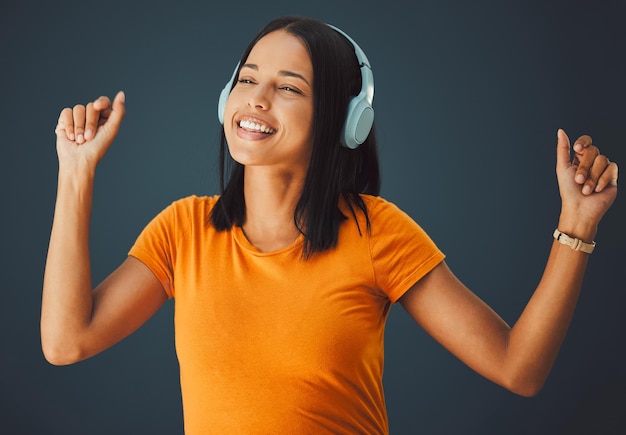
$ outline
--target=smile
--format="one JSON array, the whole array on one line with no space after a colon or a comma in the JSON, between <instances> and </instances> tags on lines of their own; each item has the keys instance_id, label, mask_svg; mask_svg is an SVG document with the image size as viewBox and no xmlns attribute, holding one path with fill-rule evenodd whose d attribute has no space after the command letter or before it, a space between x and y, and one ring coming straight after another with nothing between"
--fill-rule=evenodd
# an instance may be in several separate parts
<instances>
[{"instance_id":1,"label":"smile","mask_svg":"<svg viewBox=\"0 0 626 435\"><path fill-rule=\"evenodd\" d=\"M255 122L248 120L241 120L239 123L239 127L246 130L255 131L261 132L267 134L272 134L276 133L276 130L266 125Z\"/></svg>"}]
</instances>

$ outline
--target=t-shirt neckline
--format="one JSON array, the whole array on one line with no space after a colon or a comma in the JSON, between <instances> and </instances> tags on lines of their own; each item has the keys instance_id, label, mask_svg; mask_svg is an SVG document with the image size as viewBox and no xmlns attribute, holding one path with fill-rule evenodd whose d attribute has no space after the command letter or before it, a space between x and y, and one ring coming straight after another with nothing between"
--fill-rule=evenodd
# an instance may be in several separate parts
<instances>
[{"instance_id":1,"label":"t-shirt neckline","mask_svg":"<svg viewBox=\"0 0 626 435\"><path fill-rule=\"evenodd\" d=\"M233 225L232 230L233 236L237 244L242 248L252 254L258 256L273 256L282 254L296 249L302 246L304 242L304 234L299 234L298 236L291 244L279 249L271 251L262 251L252 244L245 235L242 228L239 226Z\"/></svg>"}]
</instances>

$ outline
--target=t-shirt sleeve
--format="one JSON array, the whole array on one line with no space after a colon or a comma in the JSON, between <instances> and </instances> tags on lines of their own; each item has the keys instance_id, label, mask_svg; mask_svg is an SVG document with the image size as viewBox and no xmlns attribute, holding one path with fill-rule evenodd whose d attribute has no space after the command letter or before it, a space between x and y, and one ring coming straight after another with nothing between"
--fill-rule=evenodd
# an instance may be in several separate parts
<instances>
[{"instance_id":1,"label":"t-shirt sleeve","mask_svg":"<svg viewBox=\"0 0 626 435\"><path fill-rule=\"evenodd\" d=\"M423 277L442 261L446 257L419 224L395 205L381 198L377 198L377 202L371 208L371 231L370 248L375 277L377 285L394 304L413 284Z\"/></svg>"},{"instance_id":2,"label":"t-shirt sleeve","mask_svg":"<svg viewBox=\"0 0 626 435\"><path fill-rule=\"evenodd\" d=\"M154 217L142 231L129 251L128 255L136 258L145 264L155 275L161 283L165 291L170 298L174 296L174 266L176 259L176 252L179 223L181 210L179 206L180 202L174 202Z\"/></svg>"}]
</instances>

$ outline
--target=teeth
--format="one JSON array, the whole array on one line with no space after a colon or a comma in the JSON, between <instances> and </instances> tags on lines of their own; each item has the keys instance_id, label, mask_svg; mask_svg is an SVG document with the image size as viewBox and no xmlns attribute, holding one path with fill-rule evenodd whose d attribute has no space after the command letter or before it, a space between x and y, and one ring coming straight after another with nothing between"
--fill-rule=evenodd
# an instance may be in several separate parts
<instances>
[{"instance_id":1,"label":"teeth","mask_svg":"<svg viewBox=\"0 0 626 435\"><path fill-rule=\"evenodd\" d=\"M275 133L275 130L268 127L264 125L258 124L254 122L246 120L244 120L239 123L240 127L245 128L250 130L254 130L262 132L267 134L271 134Z\"/></svg>"}]
</instances>

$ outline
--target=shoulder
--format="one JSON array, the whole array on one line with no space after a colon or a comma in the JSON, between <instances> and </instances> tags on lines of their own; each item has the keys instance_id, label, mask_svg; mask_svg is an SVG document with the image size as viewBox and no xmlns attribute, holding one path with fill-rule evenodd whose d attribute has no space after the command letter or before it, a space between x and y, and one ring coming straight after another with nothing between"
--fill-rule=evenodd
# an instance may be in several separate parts
<instances>
[{"instance_id":1,"label":"shoulder","mask_svg":"<svg viewBox=\"0 0 626 435\"><path fill-rule=\"evenodd\" d=\"M203 196L192 195L175 200L172 202L165 208L163 212L172 214L172 213L180 215L182 214L190 216L201 215L207 216L212 210L219 198L219 195L209 196Z\"/></svg>"},{"instance_id":2,"label":"shoulder","mask_svg":"<svg viewBox=\"0 0 626 435\"><path fill-rule=\"evenodd\" d=\"M363 199L364 203L369 207L376 207L381 206L383 207L391 205L391 206L395 206L393 203L380 196L371 195L367 194L360 194L359 196Z\"/></svg>"},{"instance_id":3,"label":"shoulder","mask_svg":"<svg viewBox=\"0 0 626 435\"><path fill-rule=\"evenodd\" d=\"M219 198L219 195L207 196L189 195L189 196L178 199L174 201L170 204L170 207L179 208L192 208L190 209L206 208L211 209L215 204Z\"/></svg>"},{"instance_id":4,"label":"shoulder","mask_svg":"<svg viewBox=\"0 0 626 435\"><path fill-rule=\"evenodd\" d=\"M406 232L414 234L417 233L423 233L423 230L415 220L394 203L382 197L378 196L364 194L360 194L359 197L362 202L363 208L353 203L350 207L344 200L340 201L340 208L343 214L350 218L346 221L352 223L347 226L355 226L359 229L359 233L366 228L368 229L367 234L373 238L393 236Z\"/></svg>"},{"instance_id":5,"label":"shoulder","mask_svg":"<svg viewBox=\"0 0 626 435\"><path fill-rule=\"evenodd\" d=\"M198 225L202 226L210 220L208 218L219 196L203 196L191 195L173 201L160 211L152 220L151 226L175 229L178 232L187 233L189 229Z\"/></svg>"},{"instance_id":6,"label":"shoulder","mask_svg":"<svg viewBox=\"0 0 626 435\"><path fill-rule=\"evenodd\" d=\"M383 237L386 238L400 236L413 237L417 236L421 239L429 239L429 237L421 226L414 218L394 203L379 196L361 195L362 198L367 208L368 215L371 225L371 234L373 238Z\"/></svg>"},{"instance_id":7,"label":"shoulder","mask_svg":"<svg viewBox=\"0 0 626 435\"><path fill-rule=\"evenodd\" d=\"M398 218L405 219L410 217L394 203L387 200L383 197L363 194L360 195L366 207L369 219L373 222L379 220L392 219L397 216Z\"/></svg>"},{"instance_id":8,"label":"shoulder","mask_svg":"<svg viewBox=\"0 0 626 435\"><path fill-rule=\"evenodd\" d=\"M368 247L375 278L378 287L382 289L391 301L395 302L412 285L422 277L444 258L444 255L425 231L414 219L392 202L381 197L376 196L360 195L366 207L370 223L370 230L368 234Z\"/></svg>"}]
</instances>

